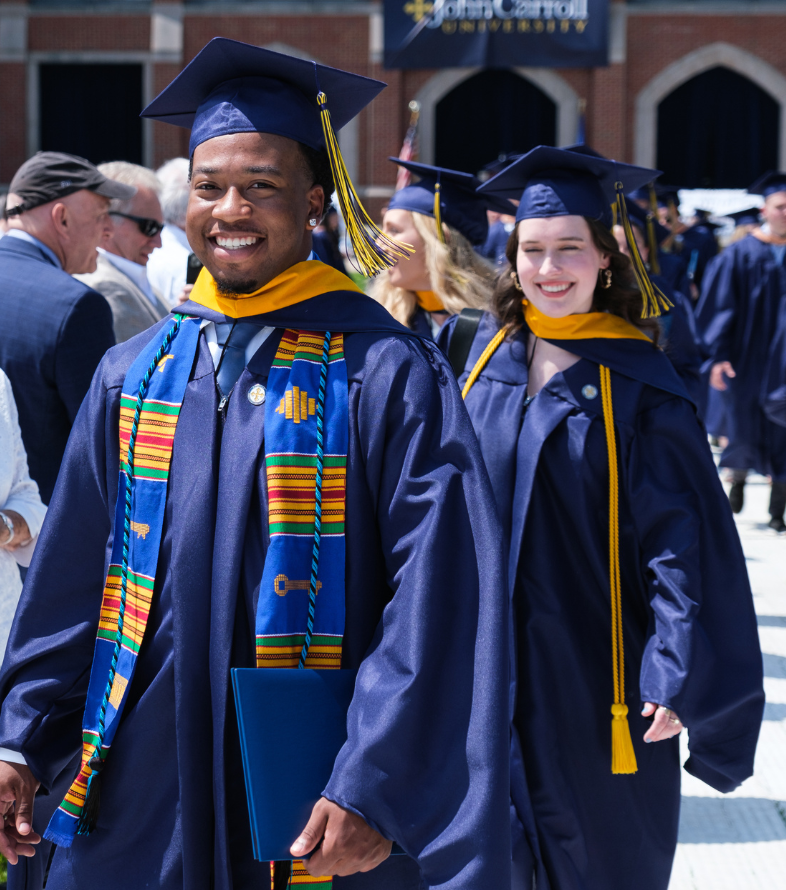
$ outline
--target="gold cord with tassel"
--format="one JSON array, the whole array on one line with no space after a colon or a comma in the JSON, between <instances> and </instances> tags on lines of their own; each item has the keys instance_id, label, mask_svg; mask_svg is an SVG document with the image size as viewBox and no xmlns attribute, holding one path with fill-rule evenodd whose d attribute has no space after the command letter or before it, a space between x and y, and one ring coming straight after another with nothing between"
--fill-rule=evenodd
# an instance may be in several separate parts
<instances>
[{"instance_id":1,"label":"gold cord with tassel","mask_svg":"<svg viewBox=\"0 0 786 890\"><path fill-rule=\"evenodd\" d=\"M624 656L619 548L619 491L617 453L612 400L610 368L600 365L601 392L609 465L609 553L614 703L611 708L612 718L612 774L631 774L637 772L637 764L627 717L628 709L625 700Z\"/></svg>"},{"instance_id":2,"label":"gold cord with tassel","mask_svg":"<svg viewBox=\"0 0 786 890\"><path fill-rule=\"evenodd\" d=\"M507 327L499 330L485 348L475 364L462 390L462 399L466 399L467 395L490 359L504 339L507 333Z\"/></svg>"},{"instance_id":3,"label":"gold cord with tassel","mask_svg":"<svg viewBox=\"0 0 786 890\"><path fill-rule=\"evenodd\" d=\"M441 185L438 180L435 186L433 212L436 224L437 236L441 243L445 244L447 243L442 225L441 204Z\"/></svg>"},{"instance_id":4,"label":"gold cord with tassel","mask_svg":"<svg viewBox=\"0 0 786 890\"><path fill-rule=\"evenodd\" d=\"M642 311L642 318L658 317L674 305L670 301L651 281L639 251L627 212L623 191L623 184L619 181L615 183L616 195L616 216L619 222L623 226L635 275L642 295L643 304Z\"/></svg>"},{"instance_id":5,"label":"gold cord with tassel","mask_svg":"<svg viewBox=\"0 0 786 890\"><path fill-rule=\"evenodd\" d=\"M371 277L393 266L401 259L407 259L415 252L411 245L401 243L387 236L372 220L362 205L348 174L331 121L325 93L320 91L317 96L324 138L334 179L340 207L360 270L365 275Z\"/></svg>"}]
</instances>

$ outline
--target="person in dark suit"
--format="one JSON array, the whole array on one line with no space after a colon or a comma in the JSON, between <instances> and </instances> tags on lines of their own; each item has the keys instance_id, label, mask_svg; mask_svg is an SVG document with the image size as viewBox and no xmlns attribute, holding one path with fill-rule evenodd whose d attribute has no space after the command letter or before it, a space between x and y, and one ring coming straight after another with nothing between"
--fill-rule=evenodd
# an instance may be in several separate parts
<instances>
[{"instance_id":1,"label":"person in dark suit","mask_svg":"<svg viewBox=\"0 0 786 890\"><path fill-rule=\"evenodd\" d=\"M51 498L70 430L100 359L115 342L111 311L104 297L71 275L96 270L97 247L109 222L108 213L111 198L128 198L134 194L134 188L107 179L90 162L72 155L41 151L20 167L12 181L7 209L8 231L0 243L0 365L12 383L31 477L37 482L45 504Z\"/></svg>"}]
</instances>

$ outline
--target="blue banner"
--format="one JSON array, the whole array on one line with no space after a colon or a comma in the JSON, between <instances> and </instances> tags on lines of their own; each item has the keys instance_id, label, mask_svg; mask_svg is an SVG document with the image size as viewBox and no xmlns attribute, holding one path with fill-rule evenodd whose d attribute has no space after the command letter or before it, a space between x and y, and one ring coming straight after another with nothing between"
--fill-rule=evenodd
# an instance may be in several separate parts
<instances>
[{"instance_id":1,"label":"blue banner","mask_svg":"<svg viewBox=\"0 0 786 890\"><path fill-rule=\"evenodd\" d=\"M608 65L608 0L384 0L385 68L419 69L453 67L594 67Z\"/></svg>"}]
</instances>

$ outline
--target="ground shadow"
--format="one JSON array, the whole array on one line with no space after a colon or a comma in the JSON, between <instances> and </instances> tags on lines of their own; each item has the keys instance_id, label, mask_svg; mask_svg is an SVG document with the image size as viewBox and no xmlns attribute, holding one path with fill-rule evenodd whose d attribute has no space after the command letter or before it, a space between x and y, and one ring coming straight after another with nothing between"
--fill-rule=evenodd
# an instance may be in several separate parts
<instances>
[{"instance_id":1,"label":"ground shadow","mask_svg":"<svg viewBox=\"0 0 786 890\"><path fill-rule=\"evenodd\" d=\"M768 627L786 627L786 616L757 615L757 624L761 627L767 626Z\"/></svg>"},{"instance_id":2,"label":"ground shadow","mask_svg":"<svg viewBox=\"0 0 786 890\"><path fill-rule=\"evenodd\" d=\"M742 798L682 797L679 842L685 844L721 844L786 841L786 803L769 799Z\"/></svg>"},{"instance_id":3,"label":"ground shadow","mask_svg":"<svg viewBox=\"0 0 786 890\"><path fill-rule=\"evenodd\" d=\"M766 702L764 712L763 719L767 721L773 721L778 722L786 720L786 704Z\"/></svg>"},{"instance_id":4,"label":"ground shadow","mask_svg":"<svg viewBox=\"0 0 786 890\"><path fill-rule=\"evenodd\" d=\"M779 678L786 678L786 657L763 652L763 660L764 674L766 677Z\"/></svg>"}]
</instances>

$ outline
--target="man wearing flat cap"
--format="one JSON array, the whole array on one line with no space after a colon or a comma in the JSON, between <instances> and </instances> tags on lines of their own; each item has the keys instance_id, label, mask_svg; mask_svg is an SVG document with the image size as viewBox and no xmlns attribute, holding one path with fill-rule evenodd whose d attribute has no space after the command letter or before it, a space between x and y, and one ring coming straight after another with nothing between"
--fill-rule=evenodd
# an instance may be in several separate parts
<instances>
[{"instance_id":1,"label":"man wearing flat cap","mask_svg":"<svg viewBox=\"0 0 786 890\"><path fill-rule=\"evenodd\" d=\"M38 484L44 502L50 502L70 430L98 363L114 342L110 307L100 294L70 276L96 270L97 248L109 223L108 212L111 198L129 198L135 190L106 178L90 162L73 155L41 151L21 166L11 182L6 212L8 231L0 244L0 365L10 378L19 411L19 419L31 476Z\"/></svg>"},{"instance_id":2,"label":"man wearing flat cap","mask_svg":"<svg viewBox=\"0 0 786 890\"><path fill-rule=\"evenodd\" d=\"M34 852L31 817L34 790L50 791L54 776L82 749L82 765L44 834L57 844L47 887L76 890L103 880L115 890L246 890L289 885L385 890L510 887L508 606L493 493L450 367L434 344L404 328L341 273L314 259L311 236L336 189L359 266L370 275L408 257L407 248L383 236L360 207L338 150L335 131L357 115L385 85L376 81L222 38L214 39L143 113L191 129L191 187L186 230L191 247L205 265L188 302L154 328L111 350L101 364L72 434L61 477L16 616L0 681L0 744L15 762L0 762L0 798L8 812L0 845L12 861ZM278 862L256 861L246 793L230 671L246 667L246 676L319 677L297 667L357 669L344 742L312 810L296 827ZM300 700L279 699L280 707L257 701L271 732L285 721L299 743L321 744L326 728ZM301 778L292 750L270 765L250 750L246 756L277 780L291 775L293 793ZM277 822L276 808L253 809L254 824Z\"/></svg>"}]
</instances>

